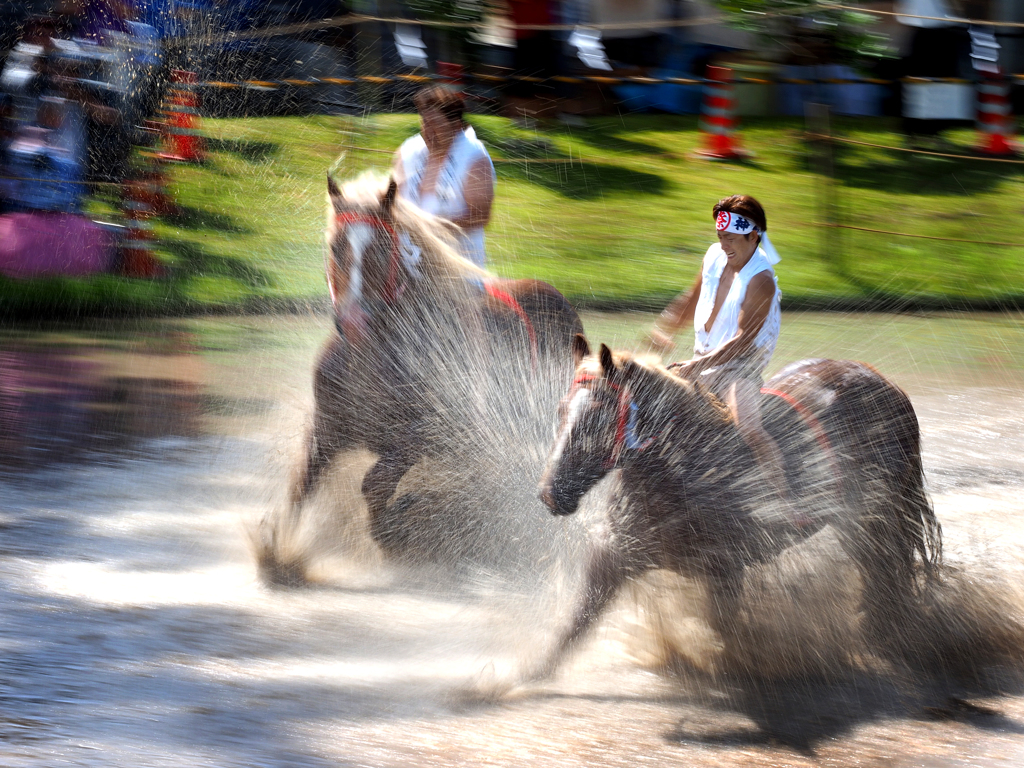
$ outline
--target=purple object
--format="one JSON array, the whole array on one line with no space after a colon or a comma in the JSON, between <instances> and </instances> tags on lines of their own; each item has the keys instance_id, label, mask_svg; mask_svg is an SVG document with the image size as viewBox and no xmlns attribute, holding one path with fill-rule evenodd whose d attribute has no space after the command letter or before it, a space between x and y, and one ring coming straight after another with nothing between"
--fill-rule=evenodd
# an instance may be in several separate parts
<instances>
[{"instance_id":1,"label":"purple object","mask_svg":"<svg viewBox=\"0 0 1024 768\"><path fill-rule=\"evenodd\" d=\"M0 274L8 277L25 278L48 276L76 276L109 271L114 260L115 238L113 233L83 216L68 213L29 211L0 215Z\"/></svg>"}]
</instances>

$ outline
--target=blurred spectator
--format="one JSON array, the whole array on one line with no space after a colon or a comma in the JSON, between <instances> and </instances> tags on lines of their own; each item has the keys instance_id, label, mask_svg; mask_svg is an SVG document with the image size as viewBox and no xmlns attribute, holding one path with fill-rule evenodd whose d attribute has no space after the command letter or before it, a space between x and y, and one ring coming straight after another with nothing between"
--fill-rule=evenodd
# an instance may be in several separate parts
<instances>
[{"instance_id":1,"label":"blurred spectator","mask_svg":"<svg viewBox=\"0 0 1024 768\"><path fill-rule=\"evenodd\" d=\"M0 92L0 215L10 209L14 187L13 173L10 168L9 157L9 149L15 135L14 104L13 98L8 94Z\"/></svg>"},{"instance_id":2,"label":"blurred spectator","mask_svg":"<svg viewBox=\"0 0 1024 768\"><path fill-rule=\"evenodd\" d=\"M671 7L668 0L591 0L590 21L595 24L628 25L620 28L600 30L606 54L612 63L647 69L660 65L665 50L663 30L653 27L644 27L643 22L661 21L670 17Z\"/></svg>"},{"instance_id":3,"label":"blurred spectator","mask_svg":"<svg viewBox=\"0 0 1024 768\"><path fill-rule=\"evenodd\" d=\"M84 121L78 103L58 96L45 95L38 98L35 118L31 123L23 121L17 125L16 133L7 153L8 191L7 210L0 217L0 273L12 277L34 277L51 274L86 274L109 269L114 255L113 235L79 213L85 189L82 183L84 167Z\"/></svg>"},{"instance_id":4,"label":"blurred spectator","mask_svg":"<svg viewBox=\"0 0 1024 768\"><path fill-rule=\"evenodd\" d=\"M516 47L513 56L514 75L548 79L559 73L559 65L561 42L551 30L523 29L524 25L547 25L556 23L558 16L555 0L508 0L508 15L515 28ZM556 93L552 83L534 83L522 81L511 81L505 91L515 115L534 117L550 107Z\"/></svg>"},{"instance_id":5,"label":"blurred spectator","mask_svg":"<svg viewBox=\"0 0 1024 768\"><path fill-rule=\"evenodd\" d=\"M34 121L36 107L35 102L45 89L44 79L41 73L42 63L50 47L50 42L56 30L56 22L48 17L34 17L26 20L23 37L9 54L0 77L0 90L10 96L13 101L13 118L18 121Z\"/></svg>"},{"instance_id":6,"label":"blurred spectator","mask_svg":"<svg viewBox=\"0 0 1024 768\"><path fill-rule=\"evenodd\" d=\"M942 19L959 15L947 0L896 0L895 11L909 15L896 17L900 23L911 28L909 51L904 60L904 76L932 78L971 78L973 74L970 57L971 47L968 29L962 24ZM969 85L925 83L903 85L903 125L905 133L912 137L935 137L943 130L961 121L974 119L974 89Z\"/></svg>"},{"instance_id":7,"label":"blurred spectator","mask_svg":"<svg viewBox=\"0 0 1024 768\"><path fill-rule=\"evenodd\" d=\"M139 11L133 3L110 0L92 0L86 6L82 29L83 49L96 58L100 65L99 78L104 86L91 93L95 104L90 110L90 178L119 182L127 172L129 156L143 124L157 109L160 99L162 54L157 29L139 20Z\"/></svg>"},{"instance_id":8,"label":"blurred spectator","mask_svg":"<svg viewBox=\"0 0 1024 768\"><path fill-rule=\"evenodd\" d=\"M80 113L74 103L58 97L46 96L39 99L37 117L33 123L21 125L9 147L7 169L10 176L8 191L8 208L15 210L33 210L75 213L80 211L84 190L83 182L84 158L84 129Z\"/></svg>"}]
</instances>

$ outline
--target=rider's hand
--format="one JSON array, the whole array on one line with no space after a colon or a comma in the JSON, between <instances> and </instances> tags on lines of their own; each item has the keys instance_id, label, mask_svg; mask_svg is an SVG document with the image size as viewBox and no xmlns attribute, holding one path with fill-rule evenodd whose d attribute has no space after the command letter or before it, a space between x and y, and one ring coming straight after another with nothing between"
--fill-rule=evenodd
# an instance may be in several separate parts
<instances>
[{"instance_id":1,"label":"rider's hand","mask_svg":"<svg viewBox=\"0 0 1024 768\"><path fill-rule=\"evenodd\" d=\"M686 361L676 362L669 365L668 368L672 373L681 378L688 380L693 380L698 375L693 370L693 361Z\"/></svg>"},{"instance_id":2,"label":"rider's hand","mask_svg":"<svg viewBox=\"0 0 1024 768\"><path fill-rule=\"evenodd\" d=\"M646 341L654 351L660 354L665 354L672 350L675 346L673 337L656 327L654 327L648 332Z\"/></svg>"}]
</instances>

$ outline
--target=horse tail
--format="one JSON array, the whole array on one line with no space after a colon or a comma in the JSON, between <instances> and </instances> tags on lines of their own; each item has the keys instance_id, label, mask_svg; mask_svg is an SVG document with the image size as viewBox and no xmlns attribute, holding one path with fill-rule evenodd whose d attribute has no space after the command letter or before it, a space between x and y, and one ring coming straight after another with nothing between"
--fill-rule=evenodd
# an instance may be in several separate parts
<instances>
[{"instance_id":1,"label":"horse tail","mask_svg":"<svg viewBox=\"0 0 1024 768\"><path fill-rule=\"evenodd\" d=\"M919 450L914 457L909 457L912 465L907 471L900 492L904 517L907 523L914 531L915 548L929 576L936 573L942 562L942 545L941 526L935 514L933 506L924 489L924 472Z\"/></svg>"},{"instance_id":2,"label":"horse tail","mask_svg":"<svg viewBox=\"0 0 1024 768\"><path fill-rule=\"evenodd\" d=\"M942 561L941 526L926 492L919 422L909 398L902 390L892 386L891 393L894 397L894 412L888 422L893 435L902 435L903 439L889 444L886 459L895 470L894 485L891 490L895 495L901 537L904 541L912 543L912 552L919 557L926 576L930 577L936 574Z\"/></svg>"}]
</instances>

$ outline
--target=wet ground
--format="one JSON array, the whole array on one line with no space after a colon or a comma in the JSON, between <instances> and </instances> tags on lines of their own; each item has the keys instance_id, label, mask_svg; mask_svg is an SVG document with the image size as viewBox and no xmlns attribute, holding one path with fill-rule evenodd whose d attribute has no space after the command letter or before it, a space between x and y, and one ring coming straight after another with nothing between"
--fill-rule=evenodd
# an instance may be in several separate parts
<instances>
[{"instance_id":1,"label":"wet ground","mask_svg":"<svg viewBox=\"0 0 1024 768\"><path fill-rule=\"evenodd\" d=\"M541 654L573 593L573 559L592 519L554 520L530 494L535 478L516 479L517 521L538 542L557 541L548 563L503 570L498 557L487 568L393 567L353 525L335 523L352 505L352 473L366 462L357 456L337 474L307 527L321 563L316 586L295 590L268 590L257 577L248 539L256 520L280 503L309 409L312 356L330 329L324 317L147 322L31 331L0 329L0 716L0 761L3 765L166 766L474 765L1017 766L1024 763L1024 690L1014 669L986 669L982 688L925 677L900 678L865 665L836 676L776 684L713 680L694 666L685 674L658 674L644 601L625 600L553 680L525 688L495 702L480 702L465 693ZM945 532L947 559L965 572L1003 585L1001 611L1024 611L1014 596L1024 574L1024 316L862 316L787 314L777 364L807 356L852 357L870 362L909 391L922 420L928 485ZM644 317L595 315L586 320L591 338L632 346ZM688 617L683 638L713 651L714 643Z\"/></svg>"}]
</instances>

